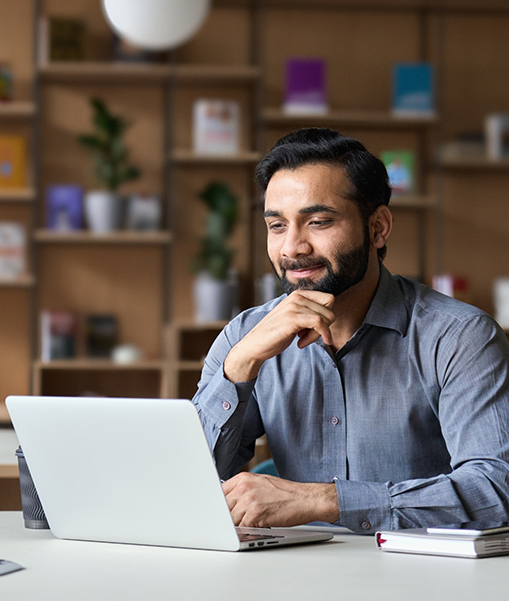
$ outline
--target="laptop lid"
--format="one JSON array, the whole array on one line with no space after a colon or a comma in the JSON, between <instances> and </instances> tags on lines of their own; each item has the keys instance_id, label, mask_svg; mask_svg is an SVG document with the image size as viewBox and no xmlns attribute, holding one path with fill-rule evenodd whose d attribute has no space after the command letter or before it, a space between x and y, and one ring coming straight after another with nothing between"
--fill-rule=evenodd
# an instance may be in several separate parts
<instances>
[{"instance_id":1,"label":"laptop lid","mask_svg":"<svg viewBox=\"0 0 509 601\"><path fill-rule=\"evenodd\" d=\"M195 406L186 400L11 396L5 401L52 532L59 538L211 549L239 550L239 542Z\"/></svg>"},{"instance_id":2,"label":"laptop lid","mask_svg":"<svg viewBox=\"0 0 509 601\"><path fill-rule=\"evenodd\" d=\"M291 529L235 529L215 466L195 407L189 400L79 397L9 396L6 404L52 532L58 538L234 551L258 549L270 546L326 541L332 538L332 533Z\"/></svg>"}]
</instances>

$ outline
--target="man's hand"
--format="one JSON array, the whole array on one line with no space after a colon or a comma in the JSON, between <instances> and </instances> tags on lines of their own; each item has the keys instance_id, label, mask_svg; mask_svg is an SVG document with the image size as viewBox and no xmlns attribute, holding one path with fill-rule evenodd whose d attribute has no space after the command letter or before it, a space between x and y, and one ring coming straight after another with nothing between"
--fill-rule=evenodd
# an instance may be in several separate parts
<instances>
[{"instance_id":1,"label":"man's hand","mask_svg":"<svg viewBox=\"0 0 509 601\"><path fill-rule=\"evenodd\" d=\"M292 342L297 334L300 339L298 343L299 348L303 348L314 342L321 337L326 344L332 345L332 335L329 327L335 319L335 315L332 309L335 299L333 295L315 291L296 290L280 303L243 338L229 353L224 364L224 376L234 383L249 381L256 377L262 364L267 360L283 352Z\"/></svg>"},{"instance_id":2,"label":"man's hand","mask_svg":"<svg viewBox=\"0 0 509 601\"><path fill-rule=\"evenodd\" d=\"M332 523L339 520L339 509L335 484L307 483L299 483L281 479L273 476L242 472L223 483L223 489L235 526L252 527L287 527L305 524L314 521L322 521Z\"/></svg>"}]
</instances>

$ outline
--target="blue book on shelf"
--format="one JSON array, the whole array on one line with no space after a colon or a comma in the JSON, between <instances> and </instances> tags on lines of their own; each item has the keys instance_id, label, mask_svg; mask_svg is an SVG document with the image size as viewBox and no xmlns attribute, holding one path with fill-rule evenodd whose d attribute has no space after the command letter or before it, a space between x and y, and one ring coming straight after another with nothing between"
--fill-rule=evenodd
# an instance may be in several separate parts
<instances>
[{"instance_id":1,"label":"blue book on shelf","mask_svg":"<svg viewBox=\"0 0 509 601\"><path fill-rule=\"evenodd\" d=\"M57 184L49 186L46 190L46 227L51 230L64 232L78 230L83 228L83 189L81 186L72 184Z\"/></svg>"},{"instance_id":2,"label":"blue book on shelf","mask_svg":"<svg viewBox=\"0 0 509 601\"><path fill-rule=\"evenodd\" d=\"M406 116L432 116L435 110L434 101L434 67L429 63L395 63L393 73L393 113L397 115Z\"/></svg>"}]
</instances>

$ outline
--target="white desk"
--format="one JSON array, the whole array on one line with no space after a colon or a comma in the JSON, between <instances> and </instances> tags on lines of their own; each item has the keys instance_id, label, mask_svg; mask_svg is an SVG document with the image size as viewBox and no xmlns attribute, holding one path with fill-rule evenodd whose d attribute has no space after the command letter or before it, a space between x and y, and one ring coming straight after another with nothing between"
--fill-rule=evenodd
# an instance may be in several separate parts
<instances>
[{"instance_id":1,"label":"white desk","mask_svg":"<svg viewBox=\"0 0 509 601\"><path fill-rule=\"evenodd\" d=\"M481 601L485 599L503 600L509 598L509 556L477 560L384 553L376 549L373 537L359 536L342 532L332 541L315 545L241 553L205 551L58 540L48 531L32 531L24 529L21 514L17 512L2 512L0 516L0 558L12 560L25 566L25 570L0 577L0 600L5 601L100 601L104 600L141 601L258 601L262 600L321 601L339 600L358 601Z\"/></svg>"}]
</instances>

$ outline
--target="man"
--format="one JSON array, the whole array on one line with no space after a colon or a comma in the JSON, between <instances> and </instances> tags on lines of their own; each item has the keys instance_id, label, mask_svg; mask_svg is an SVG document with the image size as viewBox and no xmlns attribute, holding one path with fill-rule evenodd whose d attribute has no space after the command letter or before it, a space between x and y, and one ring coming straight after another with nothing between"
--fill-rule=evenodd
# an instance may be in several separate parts
<instances>
[{"instance_id":1,"label":"man","mask_svg":"<svg viewBox=\"0 0 509 601\"><path fill-rule=\"evenodd\" d=\"M208 353L195 401L214 456L232 516L240 526L287 526L319 521L342 525L359 532L455 523L481 519L509 520L509 347L506 337L491 317L478 309L442 295L407 278L392 276L382 264L391 230L390 190L384 165L356 141L331 130L311 128L282 137L257 168L257 180L264 194L269 257L286 294L264 305L243 312L224 329ZM255 440L265 432L280 478L238 472L253 455Z\"/></svg>"}]
</instances>

